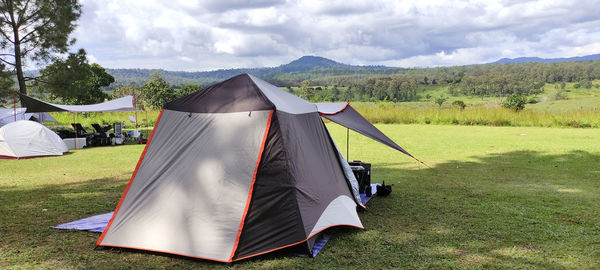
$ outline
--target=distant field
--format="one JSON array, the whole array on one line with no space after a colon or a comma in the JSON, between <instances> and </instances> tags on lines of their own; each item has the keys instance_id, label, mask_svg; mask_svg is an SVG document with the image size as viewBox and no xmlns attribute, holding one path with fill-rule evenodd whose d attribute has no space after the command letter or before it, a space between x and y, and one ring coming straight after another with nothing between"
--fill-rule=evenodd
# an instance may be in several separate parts
<instances>
[{"instance_id":1,"label":"distant field","mask_svg":"<svg viewBox=\"0 0 600 270\"><path fill-rule=\"evenodd\" d=\"M535 104L527 104L524 111L515 112L501 107L502 98L496 97L487 97L449 96L445 87L427 87L421 88L419 95L423 101L407 102L350 102L354 107L369 120L376 123L455 125L514 126L592 128L600 128L600 89L594 87L590 89L575 89L573 83L567 83L563 91L568 99L562 100L556 100L556 84L549 84L544 87L545 92L536 96L528 97L539 102ZM88 128L92 123L111 124L117 121L123 121L128 128L136 126L129 121L129 116L134 116L135 112L112 112L108 113L99 113L77 114L77 121ZM155 123L159 110L146 112L138 112L138 122L143 126L147 124L151 126ZM69 126L73 121L74 114L69 113L50 113L58 120L59 124L47 124L51 126ZM452 101L461 100L468 105L463 111L452 106ZM432 101L442 94L448 99L441 108ZM431 96L430 101L424 98L427 93ZM595 81L593 85L599 85L600 81Z\"/></svg>"},{"instance_id":2,"label":"distant field","mask_svg":"<svg viewBox=\"0 0 600 270\"><path fill-rule=\"evenodd\" d=\"M66 156L17 160L0 160L0 269L136 268L229 269L446 269L467 268L492 269L600 269L600 169L600 129L583 129L379 124L378 127L411 153L432 167L420 165L406 156L351 131L349 158L373 163L373 180L394 185L391 197L375 197L360 216L368 230L345 229L334 234L319 256L313 259L285 256L265 256L229 265L203 261L117 250L94 250L98 233L53 230L51 226L96 214L113 211L142 151L144 145L133 145L76 150ZM346 129L334 124L327 124L338 146L346 154Z\"/></svg>"}]
</instances>

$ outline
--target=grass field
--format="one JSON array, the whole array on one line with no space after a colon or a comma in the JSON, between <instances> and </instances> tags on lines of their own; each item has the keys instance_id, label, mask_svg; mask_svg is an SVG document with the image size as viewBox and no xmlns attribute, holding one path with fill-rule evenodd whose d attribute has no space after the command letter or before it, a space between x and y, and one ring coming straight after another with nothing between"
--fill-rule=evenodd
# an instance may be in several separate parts
<instances>
[{"instance_id":1,"label":"grass field","mask_svg":"<svg viewBox=\"0 0 600 270\"><path fill-rule=\"evenodd\" d=\"M600 269L600 156L600 129L564 129L556 128L406 125L377 125L380 129L432 168L420 165L402 154L352 132L350 138L350 158L373 162L373 180L394 184L390 197L376 197L369 203L367 211L359 213L367 230L342 229L335 234L319 256L313 259L276 255L264 256L230 265L173 257L116 250L94 250L98 233L54 230L51 226L96 214L113 211L144 147L133 145L78 150L64 156L18 160L0 160L0 269L135 268L183 268L350 269L430 268L533 269ZM345 149L345 128L330 124L331 131L340 149Z\"/></svg>"}]
</instances>

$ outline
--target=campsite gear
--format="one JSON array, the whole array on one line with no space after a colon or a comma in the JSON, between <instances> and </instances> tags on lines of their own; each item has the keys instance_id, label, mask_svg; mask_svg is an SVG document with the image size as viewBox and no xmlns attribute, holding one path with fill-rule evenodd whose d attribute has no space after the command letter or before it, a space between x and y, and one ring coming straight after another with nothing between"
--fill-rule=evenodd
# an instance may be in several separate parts
<instances>
[{"instance_id":1,"label":"campsite gear","mask_svg":"<svg viewBox=\"0 0 600 270\"><path fill-rule=\"evenodd\" d=\"M22 120L7 124L0 128L0 158L14 158L16 159L42 156L57 155L63 155L63 153L68 152L68 148L58 135L44 126L34 121Z\"/></svg>"},{"instance_id":2,"label":"campsite gear","mask_svg":"<svg viewBox=\"0 0 600 270\"><path fill-rule=\"evenodd\" d=\"M372 190L370 186L365 189L365 194L367 197L371 197L373 194L372 195Z\"/></svg>"},{"instance_id":3,"label":"campsite gear","mask_svg":"<svg viewBox=\"0 0 600 270\"><path fill-rule=\"evenodd\" d=\"M382 184L377 186L377 195L380 196L385 196L389 195L392 191L392 189L391 185L385 185L385 181L383 181Z\"/></svg>"},{"instance_id":4,"label":"campsite gear","mask_svg":"<svg viewBox=\"0 0 600 270\"><path fill-rule=\"evenodd\" d=\"M356 212L357 206L363 207L357 181L343 155L339 152L320 117L317 106L251 75L241 74L200 91L169 102L164 106L136 168L110 221L97 242L97 246L118 247L153 251L225 262L231 262L293 246L310 255L317 236L328 227L341 226L364 228Z\"/></svg>"},{"instance_id":5,"label":"campsite gear","mask_svg":"<svg viewBox=\"0 0 600 270\"><path fill-rule=\"evenodd\" d=\"M371 186L371 165L372 164L359 161L354 160L356 161L348 162L358 182L359 186L359 193L365 193L366 189Z\"/></svg>"}]
</instances>

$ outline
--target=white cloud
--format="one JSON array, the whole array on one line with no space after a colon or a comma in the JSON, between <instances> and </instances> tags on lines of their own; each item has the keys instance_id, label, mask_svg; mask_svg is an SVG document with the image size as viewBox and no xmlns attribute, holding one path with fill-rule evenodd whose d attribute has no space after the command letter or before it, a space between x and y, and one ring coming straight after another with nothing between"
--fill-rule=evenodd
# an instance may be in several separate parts
<instances>
[{"instance_id":1,"label":"white cloud","mask_svg":"<svg viewBox=\"0 0 600 270\"><path fill-rule=\"evenodd\" d=\"M173 70L203 70L225 68L279 65L303 55L318 55L353 64L381 64L398 66L432 66L473 64L493 61L505 57L533 56L548 57L568 57L580 54L600 53L600 19L596 11L600 0L558 1L539 0L535 1L464 1L460 0L440 1L404 1L384 0L380 1L338 0L327 1L275 0L194 0L158 1L83 0L84 13L74 34L78 41L76 47L82 47L102 65L113 68L161 68Z\"/></svg>"}]
</instances>

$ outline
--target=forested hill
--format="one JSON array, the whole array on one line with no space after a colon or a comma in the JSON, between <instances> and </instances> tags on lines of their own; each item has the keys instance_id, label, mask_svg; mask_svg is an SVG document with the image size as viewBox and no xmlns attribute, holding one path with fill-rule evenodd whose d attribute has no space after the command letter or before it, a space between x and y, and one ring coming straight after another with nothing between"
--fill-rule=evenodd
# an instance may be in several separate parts
<instances>
[{"instance_id":1,"label":"forested hill","mask_svg":"<svg viewBox=\"0 0 600 270\"><path fill-rule=\"evenodd\" d=\"M319 78L323 76L359 74L387 74L397 72L401 68L393 68L382 66L357 66L340 63L326 58L314 56L304 56L287 64L281 65L277 67L224 69L211 71L197 72L168 71L160 69L107 69L108 72L115 77L115 82L110 87L114 89L123 86L142 86L149 78L151 73L158 72L167 82L176 87L188 84L192 84L207 85L243 73L251 74L270 81L281 86L296 85L302 80Z\"/></svg>"},{"instance_id":2,"label":"forested hill","mask_svg":"<svg viewBox=\"0 0 600 270\"><path fill-rule=\"evenodd\" d=\"M581 56L576 57L564 58L549 58L529 57L507 58L503 58L495 62L491 63L492 64L520 63L528 63L532 62L543 63L554 63L574 61L589 61L600 60L600 54L595 54L591 55Z\"/></svg>"},{"instance_id":3,"label":"forested hill","mask_svg":"<svg viewBox=\"0 0 600 270\"><path fill-rule=\"evenodd\" d=\"M579 62L600 60L600 54L579 57L547 59L532 57L524 57L512 59L503 58L491 64L483 65L450 67L430 68L400 68L381 66L359 66L340 63L326 58L314 56L304 56L289 63L275 67L222 69L212 71L194 72L170 71L159 69L107 69L107 71L115 77L115 82L108 89L113 89L124 86L139 87L149 80L151 73L157 72L170 84L176 88L188 84L192 84L204 86L223 80L242 73L248 73L259 77L279 86L299 86L303 80L308 80L314 83L329 84L334 80L351 78L362 80L373 77L373 75L384 75L419 74L434 79L443 73L449 76L475 69L480 70L482 66L490 68L484 68L485 72L499 69L491 67L499 64L518 65L532 65L537 69L542 67L536 66L553 63L561 65L549 69L563 69L568 66L573 67L567 63L560 62ZM567 67L568 73L578 72Z\"/></svg>"}]
</instances>

